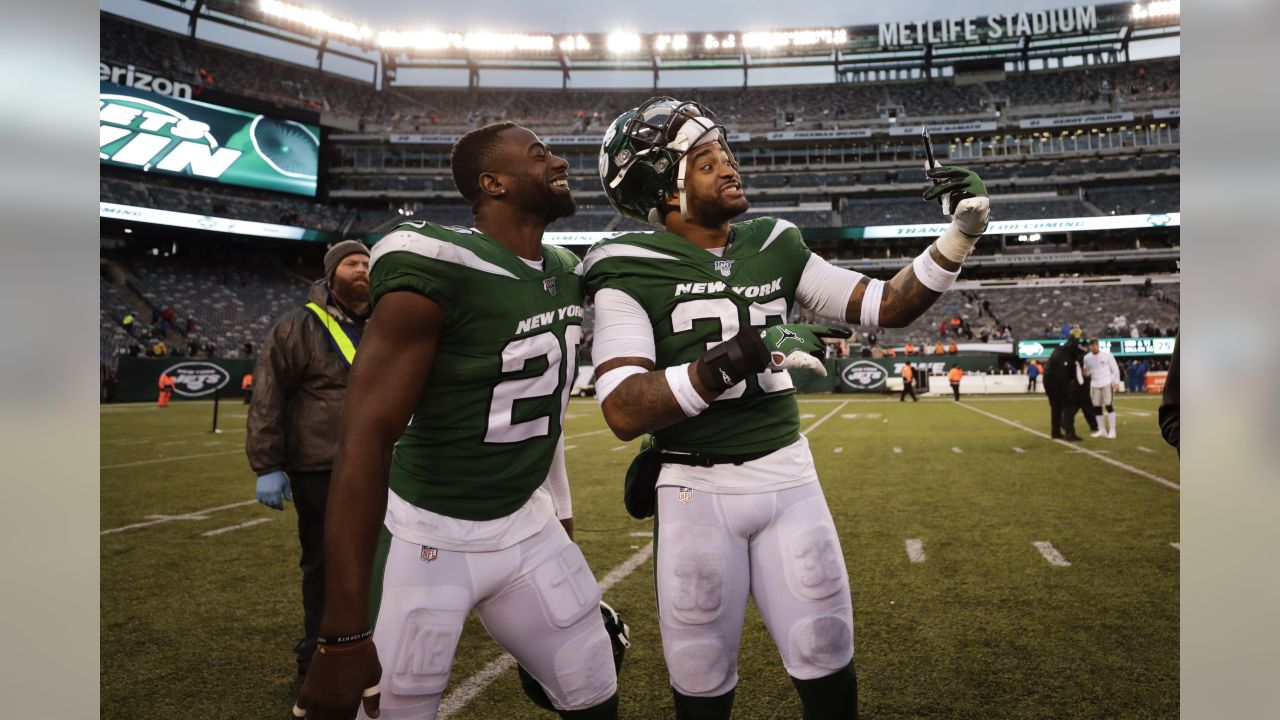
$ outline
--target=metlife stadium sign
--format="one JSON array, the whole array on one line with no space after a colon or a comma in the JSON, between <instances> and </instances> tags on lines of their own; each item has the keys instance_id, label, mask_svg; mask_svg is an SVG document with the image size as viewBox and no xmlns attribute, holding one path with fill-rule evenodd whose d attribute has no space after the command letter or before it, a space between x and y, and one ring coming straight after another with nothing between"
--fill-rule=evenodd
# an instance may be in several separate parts
<instances>
[{"instance_id":1,"label":"metlife stadium sign","mask_svg":"<svg viewBox=\"0 0 1280 720\"><path fill-rule=\"evenodd\" d=\"M187 99L166 96L104 81L100 82L100 160L103 164L314 197L317 187L320 130L317 126L279 119Z\"/></svg>"}]
</instances>

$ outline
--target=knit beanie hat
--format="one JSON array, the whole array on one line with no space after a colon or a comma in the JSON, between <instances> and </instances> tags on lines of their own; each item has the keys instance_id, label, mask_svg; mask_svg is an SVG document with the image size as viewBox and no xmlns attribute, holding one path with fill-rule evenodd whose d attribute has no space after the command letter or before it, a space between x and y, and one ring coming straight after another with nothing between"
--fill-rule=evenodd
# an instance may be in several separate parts
<instances>
[{"instance_id":1,"label":"knit beanie hat","mask_svg":"<svg viewBox=\"0 0 1280 720\"><path fill-rule=\"evenodd\" d=\"M331 282L336 269L345 257L357 253L367 256L370 254L368 247L359 240L344 240L331 247L324 256L324 275L326 280Z\"/></svg>"}]
</instances>

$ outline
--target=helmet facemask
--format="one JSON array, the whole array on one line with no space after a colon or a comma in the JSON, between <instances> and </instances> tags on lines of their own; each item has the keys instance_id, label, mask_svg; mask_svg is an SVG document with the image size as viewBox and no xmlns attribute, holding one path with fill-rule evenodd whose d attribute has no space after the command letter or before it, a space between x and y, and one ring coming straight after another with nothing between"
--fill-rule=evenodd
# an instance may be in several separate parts
<instances>
[{"instance_id":1,"label":"helmet facemask","mask_svg":"<svg viewBox=\"0 0 1280 720\"><path fill-rule=\"evenodd\" d=\"M614 133L606 134L601 160L602 179L611 202L622 214L659 226L663 225L662 205L674 190L678 199L682 219L689 220L685 181L688 155L693 149L711 142L718 142L732 162L733 156L726 139L726 131L711 112L696 102L680 101L667 97L655 97L624 115L631 115L619 130L624 140L612 155L606 156ZM635 171L639 165L661 183L642 182L641 196L630 202L620 202L627 189L621 187L629 172ZM604 177L610 162L618 168L615 176L608 180Z\"/></svg>"}]
</instances>

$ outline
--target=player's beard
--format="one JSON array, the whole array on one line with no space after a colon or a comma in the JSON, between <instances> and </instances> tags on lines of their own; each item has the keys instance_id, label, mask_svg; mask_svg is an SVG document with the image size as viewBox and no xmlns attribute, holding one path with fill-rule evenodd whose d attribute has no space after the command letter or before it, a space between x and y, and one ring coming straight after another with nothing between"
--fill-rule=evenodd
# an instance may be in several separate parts
<instances>
[{"instance_id":1,"label":"player's beard","mask_svg":"<svg viewBox=\"0 0 1280 720\"><path fill-rule=\"evenodd\" d=\"M690 208L690 220L696 224L705 227L714 228L743 214L749 209L750 204L745 195L739 199L729 199L718 193L705 201L692 197L687 198Z\"/></svg>"},{"instance_id":2,"label":"player's beard","mask_svg":"<svg viewBox=\"0 0 1280 720\"><path fill-rule=\"evenodd\" d=\"M573 216L576 212L576 202L571 193L561 192L555 190L543 182L531 188L531 192L522 194L531 201L525 209L544 223L548 225L558 219Z\"/></svg>"}]
</instances>

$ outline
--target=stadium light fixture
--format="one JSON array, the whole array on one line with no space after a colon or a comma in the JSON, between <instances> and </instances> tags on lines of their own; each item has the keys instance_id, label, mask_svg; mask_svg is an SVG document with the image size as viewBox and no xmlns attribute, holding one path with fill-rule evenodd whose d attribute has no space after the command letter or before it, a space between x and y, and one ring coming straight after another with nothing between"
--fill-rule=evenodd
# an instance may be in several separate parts
<instances>
[{"instance_id":1,"label":"stadium light fixture","mask_svg":"<svg viewBox=\"0 0 1280 720\"><path fill-rule=\"evenodd\" d=\"M357 42L367 40L373 36L373 30L366 25L358 25L353 22L336 18L318 9L302 7L274 0L260 0L259 7L264 14L299 24L330 35L340 37Z\"/></svg>"},{"instance_id":2,"label":"stadium light fixture","mask_svg":"<svg viewBox=\"0 0 1280 720\"><path fill-rule=\"evenodd\" d=\"M825 45L843 45L847 40L847 31L840 29L827 29L823 30L775 31L744 33L742 37L742 47L753 50L774 50L788 47L803 48Z\"/></svg>"},{"instance_id":3,"label":"stadium light fixture","mask_svg":"<svg viewBox=\"0 0 1280 720\"><path fill-rule=\"evenodd\" d=\"M621 54L635 52L641 49L642 45L642 39L638 34L629 32L614 32L609 35L607 41L607 46L610 51L614 53Z\"/></svg>"},{"instance_id":4,"label":"stadium light fixture","mask_svg":"<svg viewBox=\"0 0 1280 720\"><path fill-rule=\"evenodd\" d=\"M574 36L566 36L561 39L559 43L559 47L563 52L568 53L579 51L586 51L591 49L591 45L587 38L581 34Z\"/></svg>"},{"instance_id":5,"label":"stadium light fixture","mask_svg":"<svg viewBox=\"0 0 1280 720\"><path fill-rule=\"evenodd\" d=\"M463 39L462 49L484 52L497 52L501 53L517 51L551 51L554 46L554 39L549 35L532 35L478 32L467 34Z\"/></svg>"},{"instance_id":6,"label":"stadium light fixture","mask_svg":"<svg viewBox=\"0 0 1280 720\"><path fill-rule=\"evenodd\" d=\"M653 48L656 53L661 53L669 49L676 51L682 51L688 48L688 36L683 34L673 35L663 34L655 37L654 41Z\"/></svg>"},{"instance_id":7,"label":"stadium light fixture","mask_svg":"<svg viewBox=\"0 0 1280 720\"><path fill-rule=\"evenodd\" d=\"M1131 18L1136 20L1180 16L1180 0L1152 0L1146 3L1138 2L1132 5Z\"/></svg>"},{"instance_id":8,"label":"stadium light fixture","mask_svg":"<svg viewBox=\"0 0 1280 720\"><path fill-rule=\"evenodd\" d=\"M377 38L377 43L381 48L394 49L441 50L454 46L462 46L463 36L459 34L448 34L432 30L422 30L420 31L382 31Z\"/></svg>"}]
</instances>

